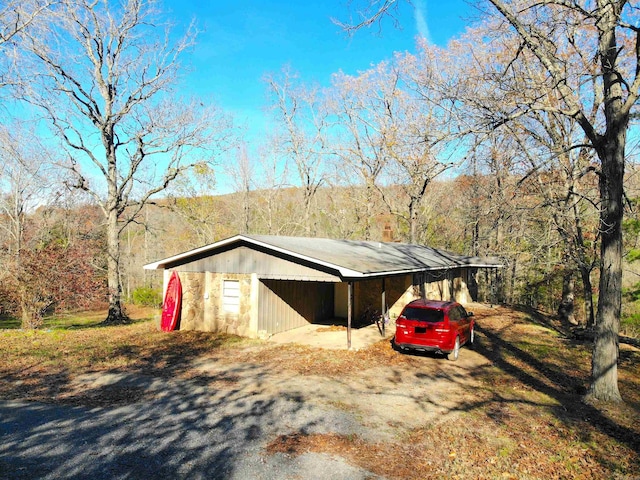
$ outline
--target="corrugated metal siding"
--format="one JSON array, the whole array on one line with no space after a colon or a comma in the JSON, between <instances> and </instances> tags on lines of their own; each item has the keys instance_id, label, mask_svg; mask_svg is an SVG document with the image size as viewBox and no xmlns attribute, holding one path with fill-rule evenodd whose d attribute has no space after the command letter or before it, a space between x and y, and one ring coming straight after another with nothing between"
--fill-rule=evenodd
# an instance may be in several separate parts
<instances>
[{"instance_id":1,"label":"corrugated metal siding","mask_svg":"<svg viewBox=\"0 0 640 480\"><path fill-rule=\"evenodd\" d=\"M208 272L247 274L255 273L261 278L288 280L339 282L339 277L313 268L246 247L242 246L228 251L224 251L212 256L193 261L176 268L180 271L191 272Z\"/></svg>"},{"instance_id":2,"label":"corrugated metal siding","mask_svg":"<svg viewBox=\"0 0 640 480\"><path fill-rule=\"evenodd\" d=\"M315 282L301 282L281 280L266 280L259 281L258 331L265 331L269 334L274 334L316 322L333 318L334 288L333 283Z\"/></svg>"}]
</instances>

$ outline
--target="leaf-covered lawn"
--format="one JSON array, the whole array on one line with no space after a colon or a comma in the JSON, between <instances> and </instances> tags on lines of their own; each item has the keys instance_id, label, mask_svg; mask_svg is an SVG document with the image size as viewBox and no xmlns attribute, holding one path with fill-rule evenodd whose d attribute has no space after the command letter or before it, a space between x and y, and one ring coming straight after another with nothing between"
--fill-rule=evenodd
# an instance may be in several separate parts
<instances>
[{"instance_id":1,"label":"leaf-covered lawn","mask_svg":"<svg viewBox=\"0 0 640 480\"><path fill-rule=\"evenodd\" d=\"M639 478L640 422L640 351L622 344L619 376L624 405L586 405L580 401L589 383L590 344L573 341L559 325L537 313L500 308L475 308L479 339L473 350L483 361L469 371L473 382L458 384L463 389L455 413L415 428L400 429L392 441L371 442L355 435L311 435L299 432L272 439L265 450L269 454L296 455L311 451L338 455L377 474L390 478L515 478L520 479L579 478L584 479ZM346 383L368 370L383 367L404 371L427 372L440 379L459 371L457 364L436 356L404 355L394 351L387 341L359 351L323 350L297 345L278 346L264 342L201 332L160 333L153 318L122 327L100 327L92 324L30 332L10 330L0 331L0 351L4 352L0 370L0 398L98 406L116 405L123 401L144 401L144 391L102 391L99 398L89 398L71 390L73 377L90 372L123 372L156 376L194 378L201 374L193 367L194 361L206 358L219 364L254 363L275 372L293 372L305 376L317 376ZM351 408L346 403L336 400L334 408Z\"/></svg>"}]
</instances>

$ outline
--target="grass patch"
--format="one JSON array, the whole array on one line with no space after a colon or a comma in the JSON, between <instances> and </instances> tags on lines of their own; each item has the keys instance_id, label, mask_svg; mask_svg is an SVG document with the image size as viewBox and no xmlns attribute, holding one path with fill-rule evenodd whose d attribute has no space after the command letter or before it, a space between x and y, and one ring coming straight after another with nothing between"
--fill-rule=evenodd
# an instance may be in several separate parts
<instances>
[{"instance_id":1,"label":"grass patch","mask_svg":"<svg viewBox=\"0 0 640 480\"><path fill-rule=\"evenodd\" d=\"M14 317L3 315L1 316L0 317L0 330L7 329L18 329L21 327L21 323L19 319Z\"/></svg>"},{"instance_id":2,"label":"grass patch","mask_svg":"<svg viewBox=\"0 0 640 480\"><path fill-rule=\"evenodd\" d=\"M133 312L131 325L122 326L100 326L107 312L98 312L88 315L76 315L60 317L47 328L36 330L23 330L17 329L0 331L0 349L3 353L3 361L0 365L0 398L54 402L70 394L71 379L80 374L95 372L122 372L163 377L169 377L189 371L191 361L202 356L213 355L227 348L250 342L246 339L229 335L198 332L174 332L170 334L159 331L154 317L155 309L138 309Z\"/></svg>"},{"instance_id":3,"label":"grass patch","mask_svg":"<svg viewBox=\"0 0 640 480\"><path fill-rule=\"evenodd\" d=\"M43 317L43 325L37 330L64 329L72 329L96 327L107 317L107 310L97 310L99 311L81 312L72 312L50 315ZM132 320L132 323L155 319L160 313L159 309L142 306L130 305L124 309ZM21 322L19 318L7 316L0 316L0 330L10 330L21 329Z\"/></svg>"}]
</instances>

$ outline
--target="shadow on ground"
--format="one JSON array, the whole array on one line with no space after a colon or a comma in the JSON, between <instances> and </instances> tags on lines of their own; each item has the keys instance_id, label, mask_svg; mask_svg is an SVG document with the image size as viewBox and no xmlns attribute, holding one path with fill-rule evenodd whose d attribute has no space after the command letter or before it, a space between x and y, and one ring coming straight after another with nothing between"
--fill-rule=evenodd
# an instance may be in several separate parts
<instances>
[{"instance_id":1,"label":"shadow on ground","mask_svg":"<svg viewBox=\"0 0 640 480\"><path fill-rule=\"evenodd\" d=\"M301 396L284 390L278 395L273 395L266 373L257 367L242 365L220 373L202 375L189 380L179 380L104 372L86 376L87 394L80 399L83 406L56 405L10 401L0 403L0 479L54 479L79 478L102 479L205 478L210 479L291 478L300 475L298 461L264 456L265 442L279 435L295 431L312 433L323 432L328 425L333 430L352 431L354 426L348 416L339 412L332 412L306 404ZM304 478L323 478L321 472L333 472L336 477L365 478L367 474L335 460L320 457L304 461L319 463L306 466L320 476ZM116 389L134 396L121 398L122 406L91 407L91 392L99 392L108 387L112 398ZM144 398L135 396L135 392L145 392Z\"/></svg>"},{"instance_id":2,"label":"shadow on ground","mask_svg":"<svg viewBox=\"0 0 640 480\"><path fill-rule=\"evenodd\" d=\"M602 433L636 451L640 451L640 438L638 432L617 423L610 418L597 406L587 404L582 401L587 389L584 378L577 378L564 368L533 355L513 344L504 340L499 333L482 327L481 322L476 327L479 340L474 346L474 350L489 360L493 366L512 377L526 387L543 394L557 401L557 406L552 409L558 419L570 426L584 422L596 427ZM518 401L501 396L497 389L491 401L501 404ZM567 348L573 348L578 344L568 338L564 340ZM550 326L547 319L538 324L562 333L554 326ZM585 431L583 441L587 443L593 441ZM534 316L529 319L536 324L538 316ZM466 409L472 409L478 406L468 405ZM524 363L528 369L521 368ZM607 461L606 457L602 459L603 463ZM481 376L484 372L478 372Z\"/></svg>"}]
</instances>

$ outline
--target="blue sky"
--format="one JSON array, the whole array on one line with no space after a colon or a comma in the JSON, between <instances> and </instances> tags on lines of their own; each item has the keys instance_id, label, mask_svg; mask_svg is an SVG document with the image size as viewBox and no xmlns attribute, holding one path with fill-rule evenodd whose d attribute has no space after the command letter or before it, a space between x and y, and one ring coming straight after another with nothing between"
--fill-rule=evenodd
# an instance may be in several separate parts
<instances>
[{"instance_id":1,"label":"blue sky","mask_svg":"<svg viewBox=\"0 0 640 480\"><path fill-rule=\"evenodd\" d=\"M406 2L401 3L398 12L403 29L396 29L390 21L385 22L381 31L377 26L359 32L350 39L331 21L331 16L346 21L351 13L346 0L305 1L277 0L259 1L245 0L223 1L183 0L167 0L165 5L178 25L183 25L194 17L201 32L193 54L187 59L192 70L186 81L187 87L199 96L210 99L235 113L239 120L255 121L267 104L265 85L262 80L265 74L278 72L287 64L306 81L328 84L332 74L340 70L354 74L391 57L395 51L413 50L418 33L425 35L430 42L443 46L453 37L463 32L467 19L473 15L473 9L463 0L432 1L428 0L416 0L413 7Z\"/></svg>"}]
</instances>

